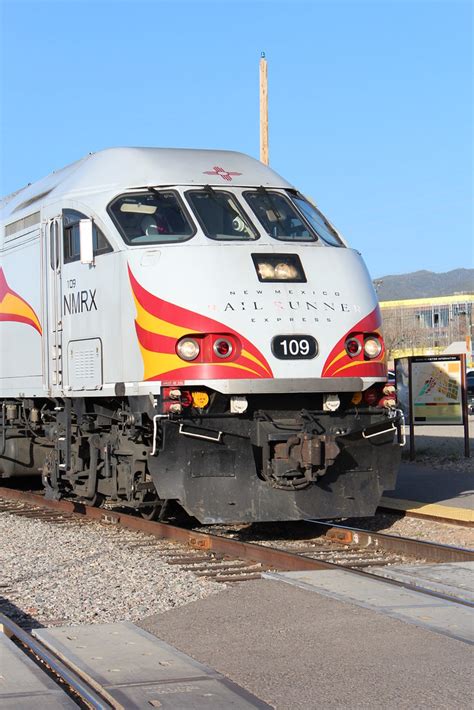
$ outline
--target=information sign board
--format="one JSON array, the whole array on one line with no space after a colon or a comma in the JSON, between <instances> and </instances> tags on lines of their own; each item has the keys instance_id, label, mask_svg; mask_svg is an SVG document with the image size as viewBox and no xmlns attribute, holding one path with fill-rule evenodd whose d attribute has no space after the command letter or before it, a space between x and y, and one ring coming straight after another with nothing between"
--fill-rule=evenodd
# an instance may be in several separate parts
<instances>
[{"instance_id":1,"label":"information sign board","mask_svg":"<svg viewBox=\"0 0 474 710\"><path fill-rule=\"evenodd\" d=\"M410 383L414 422L418 424L463 424L463 409L461 380L462 376L461 363L459 356L427 356L411 358L411 374Z\"/></svg>"},{"instance_id":2,"label":"information sign board","mask_svg":"<svg viewBox=\"0 0 474 710\"><path fill-rule=\"evenodd\" d=\"M399 405L409 422L410 438L410 459L415 460L415 425L464 425L464 454L468 459L470 455L466 380L466 355L417 356L395 359L396 388Z\"/></svg>"}]
</instances>

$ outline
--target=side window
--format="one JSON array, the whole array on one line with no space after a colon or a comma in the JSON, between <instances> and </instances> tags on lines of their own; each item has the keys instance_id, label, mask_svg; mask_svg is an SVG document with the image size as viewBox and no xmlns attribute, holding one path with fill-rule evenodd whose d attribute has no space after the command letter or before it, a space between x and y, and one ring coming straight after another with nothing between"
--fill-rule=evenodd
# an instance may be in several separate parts
<instances>
[{"instance_id":1,"label":"side window","mask_svg":"<svg viewBox=\"0 0 474 710\"><path fill-rule=\"evenodd\" d=\"M75 210L63 210L63 251L64 263L68 263L80 260L80 251L79 220L88 218L87 216ZM93 229L93 242L94 256L96 256L113 251L113 250L103 233L94 224Z\"/></svg>"}]
</instances>

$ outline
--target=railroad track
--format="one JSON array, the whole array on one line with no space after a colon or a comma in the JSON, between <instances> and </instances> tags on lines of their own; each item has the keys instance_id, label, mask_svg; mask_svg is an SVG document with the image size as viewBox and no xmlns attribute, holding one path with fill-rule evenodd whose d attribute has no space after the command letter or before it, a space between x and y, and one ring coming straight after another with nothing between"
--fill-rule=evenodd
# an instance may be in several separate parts
<instances>
[{"instance_id":1,"label":"railroad track","mask_svg":"<svg viewBox=\"0 0 474 710\"><path fill-rule=\"evenodd\" d=\"M289 523L272 527L280 532L278 538L252 534L253 526L212 526L212 533L206 528L189 528L151 521L116 511L90 507L78 502L64 500L54 501L33 493L0 487L0 512L40 519L59 525L75 523L79 515L82 521L94 521L123 527L172 543L171 547L161 553L169 564L175 564L200 576L227 583L246 581L259 578L264 571L297 571L339 569L343 568L354 574L362 574L385 582L470 606L474 606L469 600L455 597L415 584L379 576L373 570L401 563L474 562L474 551L466 549L316 521L306 521L293 525L292 539L282 538L282 530L289 530ZM139 542L140 546L153 543Z\"/></svg>"},{"instance_id":2,"label":"railroad track","mask_svg":"<svg viewBox=\"0 0 474 710\"><path fill-rule=\"evenodd\" d=\"M24 655L24 669L28 669L28 659L40 669L43 674L54 681L65 695L70 696L79 707L97 710L106 710L112 708L121 708L106 690L97 684L87 680L60 659L29 633L20 627L5 615L0 613L0 636L5 636L8 644L2 643L3 652L2 657L8 668L8 655L12 658L12 649L8 647L9 640L15 644L15 649L20 649ZM30 697L31 702L35 705L35 697Z\"/></svg>"}]
</instances>

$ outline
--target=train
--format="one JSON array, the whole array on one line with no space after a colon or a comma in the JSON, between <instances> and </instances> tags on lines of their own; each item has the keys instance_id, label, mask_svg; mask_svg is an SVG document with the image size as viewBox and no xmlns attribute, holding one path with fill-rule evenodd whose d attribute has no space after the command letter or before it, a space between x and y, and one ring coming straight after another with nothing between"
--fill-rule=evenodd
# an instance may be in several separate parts
<instances>
[{"instance_id":1,"label":"train","mask_svg":"<svg viewBox=\"0 0 474 710\"><path fill-rule=\"evenodd\" d=\"M387 382L386 353L377 298L364 261L312 201L268 166L245 154L229 151L159 148L110 148L93 153L1 200L0 267L0 479L41 475L46 495L100 505L108 502L138 511L143 517L165 519L180 508L203 524L240 523L367 516L374 513L384 490L394 488L403 440L403 416L397 405L394 386Z\"/></svg>"}]
</instances>

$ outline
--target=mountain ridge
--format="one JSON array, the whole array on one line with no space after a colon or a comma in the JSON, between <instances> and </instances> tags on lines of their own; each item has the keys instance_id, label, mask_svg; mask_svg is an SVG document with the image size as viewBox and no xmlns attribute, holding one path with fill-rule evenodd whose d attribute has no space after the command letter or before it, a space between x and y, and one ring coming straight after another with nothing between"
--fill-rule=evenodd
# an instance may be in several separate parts
<instances>
[{"instance_id":1,"label":"mountain ridge","mask_svg":"<svg viewBox=\"0 0 474 710\"><path fill-rule=\"evenodd\" d=\"M383 276L373 280L379 301L385 301L420 298L428 298L440 296L448 296L458 294L474 294L474 269L460 268L442 273L438 273L426 270L421 270L405 274Z\"/></svg>"}]
</instances>

